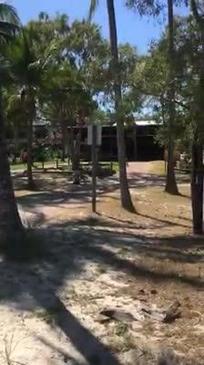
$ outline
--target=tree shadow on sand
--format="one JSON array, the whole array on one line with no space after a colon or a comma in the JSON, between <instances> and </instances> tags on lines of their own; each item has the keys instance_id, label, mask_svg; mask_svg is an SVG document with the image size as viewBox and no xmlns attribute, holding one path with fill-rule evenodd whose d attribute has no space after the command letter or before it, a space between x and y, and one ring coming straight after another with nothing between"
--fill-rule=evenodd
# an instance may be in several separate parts
<instances>
[{"instance_id":1,"label":"tree shadow on sand","mask_svg":"<svg viewBox=\"0 0 204 365\"><path fill-rule=\"evenodd\" d=\"M201 290L204 286L202 279L185 275L181 277L173 272L158 272L149 267L120 256L115 250L110 250L106 245L107 242L114 249L125 248L130 249L133 256L135 253L140 254L155 255L155 251L149 242L143 237L124 233L123 235L117 233L117 229L113 232L106 227L90 226L88 220L83 225L78 222L72 222L49 226L39 229L40 236L46 247L46 253L40 261L27 264L9 262L2 260L0 267L0 272L1 278L0 285L1 301L13 305L22 310L29 310L33 311L38 306L53 314L53 308L55 308L54 313L55 325L63 331L67 338L83 357L88 364L93 365L120 365L119 361L112 351L91 333L89 329L85 328L71 311L58 294L58 290L63 284L65 280L67 282L84 271L86 263L99 263L104 265L108 269L114 270L117 272L123 272L134 278L148 279L153 283L168 283L173 281L177 283L186 284ZM162 249L169 251L162 244L160 248L162 255L157 257L163 260L164 253L168 255L168 251L162 253ZM183 257L178 255L176 260L188 260L188 257Z\"/></svg>"},{"instance_id":2,"label":"tree shadow on sand","mask_svg":"<svg viewBox=\"0 0 204 365\"><path fill-rule=\"evenodd\" d=\"M53 241L49 238L49 248L46 252L46 257L43 257L38 263L22 264L2 260L0 267L1 283L0 281L1 302L15 307L20 310L28 310L33 311L39 306L51 314L55 321L55 325L60 328L67 338L84 358L88 364L92 365L94 360L96 364L101 364L119 365L119 362L109 349L104 345L86 328L78 320L63 303L56 293L65 280L83 270L83 264L81 267L77 258L79 254L78 250L70 246L68 241L68 245L57 249L55 246L53 252L51 246L51 240L54 245L59 245L61 243L55 238ZM57 236L59 232L55 232Z\"/></svg>"}]
</instances>

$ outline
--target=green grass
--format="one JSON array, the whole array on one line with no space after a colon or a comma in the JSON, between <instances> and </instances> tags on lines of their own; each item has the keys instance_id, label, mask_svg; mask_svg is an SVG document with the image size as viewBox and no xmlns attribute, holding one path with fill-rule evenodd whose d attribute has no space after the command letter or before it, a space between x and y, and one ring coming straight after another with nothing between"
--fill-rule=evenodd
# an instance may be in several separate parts
<instances>
[{"instance_id":1,"label":"green grass","mask_svg":"<svg viewBox=\"0 0 204 365\"><path fill-rule=\"evenodd\" d=\"M26 170L27 166L26 164L22 163L19 163L15 164L11 164L11 171L14 172L18 171L22 171ZM49 160L44 163L44 167L45 169L52 168L56 168L56 160ZM63 163L59 158L59 167L63 169L67 169L68 164L67 159ZM118 162L112 162L112 167L114 172L118 172L119 171L119 167ZM39 169L42 169L42 163L40 162L34 162L34 166ZM111 162L100 161L100 163L106 167L111 166ZM84 161L81 161L81 166L85 165L87 164L82 162ZM91 162L90 163L91 165Z\"/></svg>"},{"instance_id":2,"label":"green grass","mask_svg":"<svg viewBox=\"0 0 204 365\"><path fill-rule=\"evenodd\" d=\"M19 171L27 169L26 168L26 164L20 164L22 163L18 164L11 164L10 168L11 166L11 171Z\"/></svg>"},{"instance_id":3,"label":"green grass","mask_svg":"<svg viewBox=\"0 0 204 365\"><path fill-rule=\"evenodd\" d=\"M115 172L119 172L119 166L118 162L113 162L113 169Z\"/></svg>"},{"instance_id":4,"label":"green grass","mask_svg":"<svg viewBox=\"0 0 204 365\"><path fill-rule=\"evenodd\" d=\"M27 166L27 165L22 163L19 163L15 164L11 164L11 171L22 171L26 170ZM44 163L44 167L47 168L55 168L56 166L56 161L54 160L50 160L52 161L47 161ZM38 168L42 168L42 162L34 162L34 166ZM67 162L61 162L59 159L59 165L60 167L65 166L67 166Z\"/></svg>"}]
</instances>

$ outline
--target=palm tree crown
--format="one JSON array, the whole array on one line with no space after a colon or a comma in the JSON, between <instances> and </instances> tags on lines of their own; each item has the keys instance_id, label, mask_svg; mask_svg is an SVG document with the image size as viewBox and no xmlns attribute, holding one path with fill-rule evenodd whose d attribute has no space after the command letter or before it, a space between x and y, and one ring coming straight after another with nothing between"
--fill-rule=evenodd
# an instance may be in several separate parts
<instances>
[{"instance_id":1,"label":"palm tree crown","mask_svg":"<svg viewBox=\"0 0 204 365\"><path fill-rule=\"evenodd\" d=\"M19 29L20 21L16 12L15 8L10 5L0 2L0 43L5 42L7 42L16 32Z\"/></svg>"}]
</instances>

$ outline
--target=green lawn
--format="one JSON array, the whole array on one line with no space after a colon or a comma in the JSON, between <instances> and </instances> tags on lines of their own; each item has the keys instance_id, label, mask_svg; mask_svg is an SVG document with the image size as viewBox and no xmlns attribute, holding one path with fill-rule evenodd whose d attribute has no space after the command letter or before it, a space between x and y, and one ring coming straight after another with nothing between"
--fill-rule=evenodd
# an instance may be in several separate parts
<instances>
[{"instance_id":1,"label":"green lawn","mask_svg":"<svg viewBox=\"0 0 204 365\"><path fill-rule=\"evenodd\" d=\"M26 168L26 164L20 163L16 163L18 164L11 164L11 170L14 171L18 171L25 170ZM54 160L50 160L52 161L47 161L44 163L44 167L47 168L56 167L56 161ZM42 163L40 162L34 162L34 166L37 168L42 168ZM59 159L59 165L60 167L65 166L67 166L67 162L61 162Z\"/></svg>"},{"instance_id":2,"label":"green lawn","mask_svg":"<svg viewBox=\"0 0 204 365\"><path fill-rule=\"evenodd\" d=\"M18 171L22 171L26 170L26 164L20 163L16 163L18 164L11 164L11 171L14 172ZM49 160L51 161L46 161L44 164L44 168L56 168L56 160ZM67 160L64 162L62 162L59 158L59 167L65 169L67 169L68 164ZM112 162L112 167L115 172L118 172L119 168L118 166L118 162ZM101 164L105 166L103 167L107 167L111 166L111 162L100 161ZM42 163L40 162L34 162L34 166L37 168L42 168ZM86 163L88 162L83 162L82 160L81 165L82 167L88 164ZM90 165L91 167L91 163L90 161Z\"/></svg>"},{"instance_id":3,"label":"green lawn","mask_svg":"<svg viewBox=\"0 0 204 365\"><path fill-rule=\"evenodd\" d=\"M119 166L118 162L113 162L113 170L116 172L120 171L119 170Z\"/></svg>"},{"instance_id":4,"label":"green lawn","mask_svg":"<svg viewBox=\"0 0 204 365\"><path fill-rule=\"evenodd\" d=\"M20 164L12 164L10 165L11 171L21 171L26 169L26 164L18 163Z\"/></svg>"}]
</instances>

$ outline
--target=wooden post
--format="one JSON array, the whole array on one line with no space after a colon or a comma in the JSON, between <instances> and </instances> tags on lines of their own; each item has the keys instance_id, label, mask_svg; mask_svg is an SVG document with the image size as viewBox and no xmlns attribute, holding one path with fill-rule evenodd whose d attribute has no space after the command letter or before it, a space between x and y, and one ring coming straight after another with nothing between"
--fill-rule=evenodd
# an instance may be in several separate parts
<instances>
[{"instance_id":1,"label":"wooden post","mask_svg":"<svg viewBox=\"0 0 204 365\"><path fill-rule=\"evenodd\" d=\"M92 212L95 213L96 213L96 184L97 166L97 127L98 126L94 125L92 127Z\"/></svg>"},{"instance_id":2,"label":"wooden post","mask_svg":"<svg viewBox=\"0 0 204 365\"><path fill-rule=\"evenodd\" d=\"M137 126L135 123L133 126L133 148L134 152L133 150L134 156L134 161L137 161L138 156L137 155Z\"/></svg>"}]
</instances>

